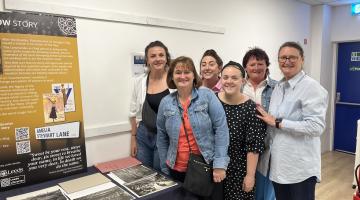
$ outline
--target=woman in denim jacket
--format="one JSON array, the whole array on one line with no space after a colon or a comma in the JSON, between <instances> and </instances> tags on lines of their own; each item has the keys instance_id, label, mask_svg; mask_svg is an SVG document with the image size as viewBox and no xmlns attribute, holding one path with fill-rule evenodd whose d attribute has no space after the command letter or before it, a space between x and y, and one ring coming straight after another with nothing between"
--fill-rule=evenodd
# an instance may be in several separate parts
<instances>
[{"instance_id":1,"label":"woman in denim jacket","mask_svg":"<svg viewBox=\"0 0 360 200\"><path fill-rule=\"evenodd\" d=\"M213 181L219 183L224 180L229 159L227 152L229 143L229 132L226 120L225 113L221 104L214 93L209 89L204 87L200 88L201 80L196 71L193 61L187 57L177 57L171 64L168 72L167 81L169 88L173 89L177 88L177 92L172 93L163 98L160 104L157 119L157 143L160 160L161 170L165 173L170 175L175 179L183 182L185 177L189 155L189 145L193 153L201 155L208 164L212 163L213 169ZM184 127L188 136L189 143L186 138ZM183 116L184 124L182 121Z\"/></svg>"}]
</instances>

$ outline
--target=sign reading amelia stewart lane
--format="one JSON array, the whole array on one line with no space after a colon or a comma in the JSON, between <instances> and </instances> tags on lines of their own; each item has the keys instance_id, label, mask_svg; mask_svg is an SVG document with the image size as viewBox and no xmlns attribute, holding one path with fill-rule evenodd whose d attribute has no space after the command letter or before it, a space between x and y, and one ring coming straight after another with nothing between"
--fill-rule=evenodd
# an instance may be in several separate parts
<instances>
[{"instance_id":1,"label":"sign reading amelia stewart lane","mask_svg":"<svg viewBox=\"0 0 360 200\"><path fill-rule=\"evenodd\" d=\"M34 183L62 177L86 171L86 158L79 72L79 66L77 48L76 22L74 18L46 15L11 13L0 13L0 138L0 191L6 190Z\"/></svg>"}]
</instances>

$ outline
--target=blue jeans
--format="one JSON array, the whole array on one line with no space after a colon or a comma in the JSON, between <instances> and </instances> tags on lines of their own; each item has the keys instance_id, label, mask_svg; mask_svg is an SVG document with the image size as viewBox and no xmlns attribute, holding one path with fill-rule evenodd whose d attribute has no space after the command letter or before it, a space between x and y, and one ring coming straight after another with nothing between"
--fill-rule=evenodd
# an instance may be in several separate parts
<instances>
[{"instance_id":1,"label":"blue jeans","mask_svg":"<svg viewBox=\"0 0 360 200\"><path fill-rule=\"evenodd\" d=\"M273 185L269 178L269 172L268 175L266 177L260 173L261 172L256 171L256 180L255 199L258 200L275 200L275 194L274 190Z\"/></svg>"},{"instance_id":2,"label":"blue jeans","mask_svg":"<svg viewBox=\"0 0 360 200\"><path fill-rule=\"evenodd\" d=\"M157 137L155 133L148 131L143 122L140 122L138 127L137 130L136 138L137 144L137 151L136 158L144 164L144 165L154 169L160 171L160 163L158 151L156 144Z\"/></svg>"}]
</instances>

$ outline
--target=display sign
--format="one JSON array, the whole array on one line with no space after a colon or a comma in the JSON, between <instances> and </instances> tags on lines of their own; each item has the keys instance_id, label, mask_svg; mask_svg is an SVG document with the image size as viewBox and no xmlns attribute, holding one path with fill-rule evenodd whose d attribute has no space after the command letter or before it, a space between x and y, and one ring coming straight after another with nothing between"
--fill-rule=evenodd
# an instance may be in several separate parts
<instances>
[{"instance_id":1,"label":"display sign","mask_svg":"<svg viewBox=\"0 0 360 200\"><path fill-rule=\"evenodd\" d=\"M7 13L0 13L0 99L0 191L51 179L58 178L85 171L86 167L86 157L81 96L77 47L77 41L76 22L74 18L37 14Z\"/></svg>"}]
</instances>

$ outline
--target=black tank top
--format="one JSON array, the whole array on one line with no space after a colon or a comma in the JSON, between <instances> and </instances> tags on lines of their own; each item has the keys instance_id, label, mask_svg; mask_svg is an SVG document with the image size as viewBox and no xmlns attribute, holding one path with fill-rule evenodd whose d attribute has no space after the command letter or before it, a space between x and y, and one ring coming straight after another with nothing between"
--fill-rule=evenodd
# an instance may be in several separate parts
<instances>
[{"instance_id":1,"label":"black tank top","mask_svg":"<svg viewBox=\"0 0 360 200\"><path fill-rule=\"evenodd\" d=\"M168 89L165 90L159 93L153 94L148 94L147 92L146 97L146 99L148 102L150 106L154 111L156 114L158 111L158 110L160 102L162 99L164 97L170 93Z\"/></svg>"}]
</instances>

